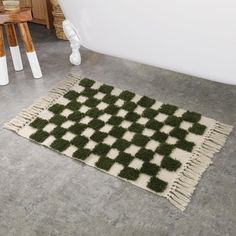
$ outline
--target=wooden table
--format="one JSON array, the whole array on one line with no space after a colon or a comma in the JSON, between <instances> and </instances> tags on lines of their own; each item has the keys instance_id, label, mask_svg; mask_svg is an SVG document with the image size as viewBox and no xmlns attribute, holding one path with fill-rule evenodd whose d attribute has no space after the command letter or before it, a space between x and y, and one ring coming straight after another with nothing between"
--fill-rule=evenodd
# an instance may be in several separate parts
<instances>
[{"instance_id":1,"label":"wooden table","mask_svg":"<svg viewBox=\"0 0 236 236\"><path fill-rule=\"evenodd\" d=\"M41 78L42 74L41 70L35 50L31 35L29 30L27 22L33 19L32 18L31 9L27 8L23 8L18 11L0 11L0 85L5 85L9 83L7 64L6 55L5 51L3 31L5 27L12 57L15 71L19 71L23 70L23 66L22 61L15 30L15 24L17 24L21 35L22 40L24 44L26 52L31 68L34 78Z\"/></svg>"}]
</instances>

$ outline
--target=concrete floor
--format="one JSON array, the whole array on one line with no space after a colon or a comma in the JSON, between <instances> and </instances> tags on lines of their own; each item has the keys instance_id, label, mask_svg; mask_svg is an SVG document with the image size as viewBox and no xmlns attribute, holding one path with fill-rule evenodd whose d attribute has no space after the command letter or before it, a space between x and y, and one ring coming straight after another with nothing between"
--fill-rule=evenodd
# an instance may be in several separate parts
<instances>
[{"instance_id":1,"label":"concrete floor","mask_svg":"<svg viewBox=\"0 0 236 236\"><path fill-rule=\"evenodd\" d=\"M0 236L36 236L43 235L84 236L141 235L169 236L179 235L183 236L208 235L236 235L236 157L235 152L236 130L234 130L221 153L216 155L214 163L203 176L193 196L192 201L186 211L182 213L163 198L149 193L122 181L72 160L22 138L7 130L0 129ZM70 50L68 42L58 41L54 35L54 31L48 31L44 27L33 25L31 29L44 75L44 80L33 80L25 55L22 52L25 68L23 72L14 73L8 51L10 84L0 88L0 126L13 117L22 109L32 104L34 100L43 95L67 74L71 72L78 73L85 76L145 95L188 109L196 111L220 121L236 126L236 86L225 85L171 72L148 66L99 54L83 49L82 54L83 64L78 67L73 67L68 60Z\"/></svg>"}]
</instances>

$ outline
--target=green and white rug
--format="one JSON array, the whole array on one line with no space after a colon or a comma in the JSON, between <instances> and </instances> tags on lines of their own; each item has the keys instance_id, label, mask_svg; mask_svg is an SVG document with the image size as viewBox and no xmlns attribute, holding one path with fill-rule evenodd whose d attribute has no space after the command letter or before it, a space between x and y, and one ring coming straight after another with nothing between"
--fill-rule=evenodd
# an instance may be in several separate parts
<instances>
[{"instance_id":1,"label":"green and white rug","mask_svg":"<svg viewBox=\"0 0 236 236\"><path fill-rule=\"evenodd\" d=\"M69 75L66 79L48 93L48 95L35 102L32 106L19 113L16 118L5 124L5 128L14 131L21 136L36 142L49 148L113 175L151 192L167 198L179 209L184 210L190 200L192 194L202 174L212 162L213 155L221 149L225 142L227 137L232 129L232 127L202 116L197 113L181 109L174 105L164 104L146 96L141 96L129 91L123 90L85 78L83 79L74 75Z\"/></svg>"}]
</instances>

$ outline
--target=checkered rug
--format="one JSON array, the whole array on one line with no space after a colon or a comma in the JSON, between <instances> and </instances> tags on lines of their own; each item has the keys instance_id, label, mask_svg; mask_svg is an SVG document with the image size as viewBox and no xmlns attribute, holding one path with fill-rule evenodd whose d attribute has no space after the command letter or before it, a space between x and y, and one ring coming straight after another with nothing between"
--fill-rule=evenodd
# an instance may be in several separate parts
<instances>
[{"instance_id":1,"label":"checkered rug","mask_svg":"<svg viewBox=\"0 0 236 236\"><path fill-rule=\"evenodd\" d=\"M221 149L232 127L218 122L191 111L187 111L176 106L162 103L148 97L138 95L133 92L117 88L86 78L82 79L74 75L69 75L66 80L61 82L57 88L51 90L47 96L34 103L30 108L24 110L15 118L4 126L24 137L56 151L113 175L151 192L165 197L178 208L184 210L190 200L192 194L202 174L208 167L214 154Z\"/></svg>"}]
</instances>

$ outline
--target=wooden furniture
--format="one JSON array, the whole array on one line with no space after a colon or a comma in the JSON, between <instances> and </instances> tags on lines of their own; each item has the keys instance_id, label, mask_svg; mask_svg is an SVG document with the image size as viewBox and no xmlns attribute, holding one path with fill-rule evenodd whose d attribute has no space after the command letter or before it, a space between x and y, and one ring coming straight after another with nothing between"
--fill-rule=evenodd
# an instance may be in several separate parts
<instances>
[{"instance_id":1,"label":"wooden furniture","mask_svg":"<svg viewBox=\"0 0 236 236\"><path fill-rule=\"evenodd\" d=\"M45 25L46 25L48 29L53 28L53 22L52 9L51 5L50 0L20 0L20 3L21 7L28 7L32 9L32 15L33 17L32 22Z\"/></svg>"},{"instance_id":2,"label":"wooden furniture","mask_svg":"<svg viewBox=\"0 0 236 236\"><path fill-rule=\"evenodd\" d=\"M4 41L3 31L5 27L12 57L15 71L23 70L23 66L17 39L15 31L15 24L18 25L22 40L24 44L26 52L31 68L34 78L41 78L42 76L41 70L32 40L28 26L27 22L33 19L32 18L31 9L25 8L15 12L5 11L0 11L0 73L0 85L5 85L9 83L8 73Z\"/></svg>"}]
</instances>

